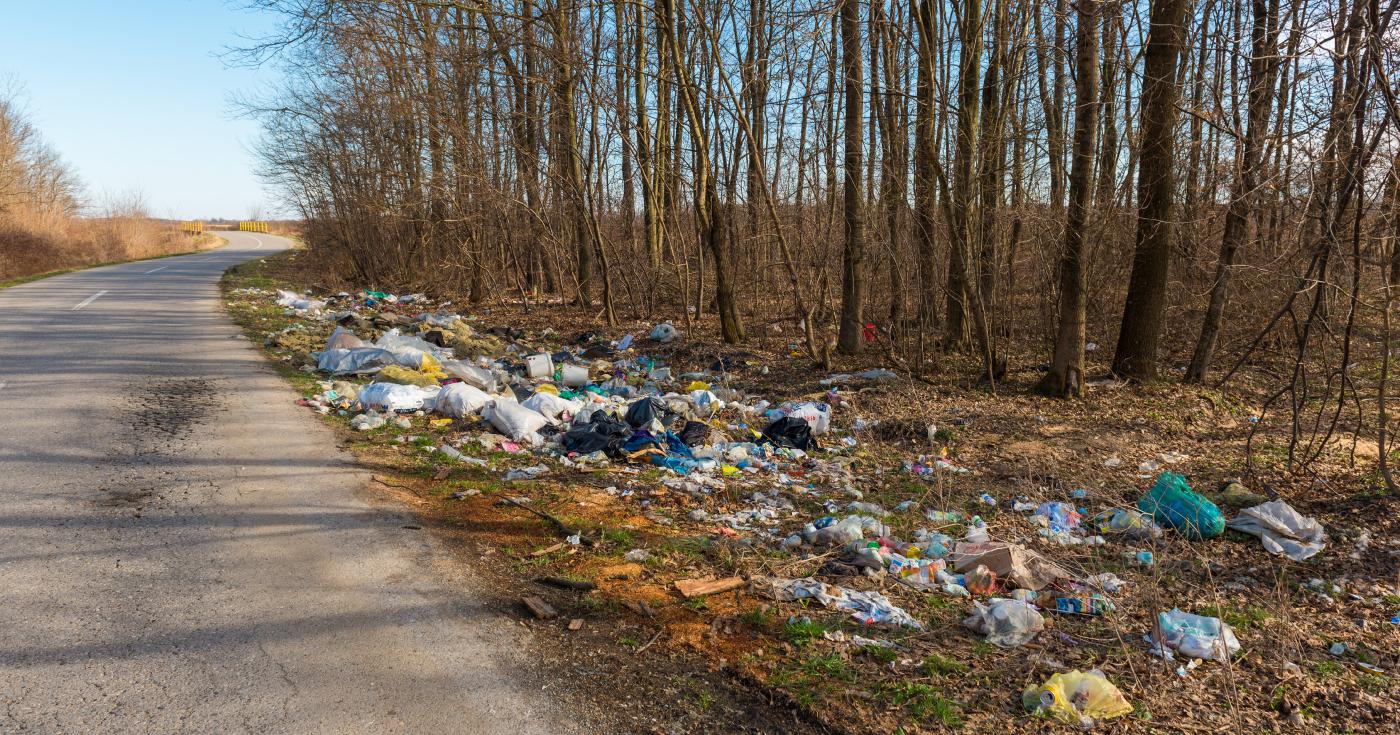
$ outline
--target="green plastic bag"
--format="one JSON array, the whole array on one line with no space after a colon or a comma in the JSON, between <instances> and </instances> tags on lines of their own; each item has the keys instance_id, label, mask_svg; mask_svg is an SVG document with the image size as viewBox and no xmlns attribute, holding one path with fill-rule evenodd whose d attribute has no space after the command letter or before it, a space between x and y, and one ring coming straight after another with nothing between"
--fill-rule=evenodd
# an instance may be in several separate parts
<instances>
[{"instance_id":1,"label":"green plastic bag","mask_svg":"<svg viewBox=\"0 0 1400 735\"><path fill-rule=\"evenodd\" d=\"M1189 540L1202 540L1216 537L1224 532L1225 520L1219 508L1208 499L1192 490L1183 476L1173 473L1162 473L1152 488L1138 502L1138 508L1145 513L1150 513L1158 524L1175 529Z\"/></svg>"}]
</instances>

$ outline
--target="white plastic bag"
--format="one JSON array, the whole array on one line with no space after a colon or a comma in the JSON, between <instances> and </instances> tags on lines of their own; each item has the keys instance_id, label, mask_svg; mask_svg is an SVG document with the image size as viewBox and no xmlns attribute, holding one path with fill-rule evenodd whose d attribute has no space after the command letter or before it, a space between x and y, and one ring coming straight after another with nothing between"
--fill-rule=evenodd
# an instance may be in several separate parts
<instances>
[{"instance_id":1,"label":"white plastic bag","mask_svg":"<svg viewBox=\"0 0 1400 735\"><path fill-rule=\"evenodd\" d=\"M675 340L680 334L678 330L669 322L665 322L655 326L649 335L651 339L664 343L668 343Z\"/></svg>"},{"instance_id":2,"label":"white plastic bag","mask_svg":"<svg viewBox=\"0 0 1400 735\"><path fill-rule=\"evenodd\" d=\"M489 370L460 361L449 360L442 362L442 367L445 372L460 379L465 383L485 391L494 391L498 385L495 377Z\"/></svg>"},{"instance_id":3,"label":"white plastic bag","mask_svg":"<svg viewBox=\"0 0 1400 735\"><path fill-rule=\"evenodd\" d=\"M442 415L460 418L477 413L492 400L491 396L474 386L463 383L453 383L441 388L434 402L433 410Z\"/></svg>"},{"instance_id":4,"label":"white plastic bag","mask_svg":"<svg viewBox=\"0 0 1400 735\"><path fill-rule=\"evenodd\" d=\"M814 436L824 435L830 428L830 414L828 408L823 405L809 402L800 404L792 408L787 415L795 418L799 418L807 422L810 426Z\"/></svg>"},{"instance_id":5,"label":"white plastic bag","mask_svg":"<svg viewBox=\"0 0 1400 735\"><path fill-rule=\"evenodd\" d=\"M412 385L374 382L359 391L357 398L363 408L368 409L408 412L422 409L426 401L431 400L437 393L436 389L431 390Z\"/></svg>"},{"instance_id":6,"label":"white plastic bag","mask_svg":"<svg viewBox=\"0 0 1400 735\"><path fill-rule=\"evenodd\" d=\"M397 329L391 329L380 337L372 346L392 352L398 365L414 370L422 370L425 366L424 356L429 355L433 358L426 365L431 365L433 361L439 362L452 356L451 351L439 348L417 337L401 335Z\"/></svg>"},{"instance_id":7,"label":"white plastic bag","mask_svg":"<svg viewBox=\"0 0 1400 735\"><path fill-rule=\"evenodd\" d=\"M725 406L724 401L720 400L716 394L708 390L694 390L689 393L689 400L694 409L695 415L706 417L711 416Z\"/></svg>"},{"instance_id":8,"label":"white plastic bag","mask_svg":"<svg viewBox=\"0 0 1400 735\"><path fill-rule=\"evenodd\" d=\"M1189 658L1228 660L1231 655L1241 650L1241 646L1229 625L1216 618L1190 614L1175 608L1171 611L1159 613L1157 626L1164 640L1156 643L1175 649Z\"/></svg>"},{"instance_id":9,"label":"white plastic bag","mask_svg":"<svg viewBox=\"0 0 1400 735\"><path fill-rule=\"evenodd\" d=\"M1043 617L1033 606L1025 602L1013 599L993 598L985 605L974 601L974 613L963 621L963 625L986 636L986 641L1003 648L1014 648L1029 642L1045 627Z\"/></svg>"},{"instance_id":10,"label":"white plastic bag","mask_svg":"<svg viewBox=\"0 0 1400 735\"><path fill-rule=\"evenodd\" d=\"M279 290L277 304L281 306L290 308L298 312L313 314L319 314L325 306L325 301L306 298L301 295L289 291Z\"/></svg>"},{"instance_id":11,"label":"white plastic bag","mask_svg":"<svg viewBox=\"0 0 1400 735\"><path fill-rule=\"evenodd\" d=\"M1283 500L1274 500L1242 510L1239 516L1226 524L1230 528L1258 536L1266 550L1272 553L1285 555L1296 561L1303 561L1324 550L1327 537L1323 527L1315 518L1304 516Z\"/></svg>"},{"instance_id":12,"label":"white plastic bag","mask_svg":"<svg viewBox=\"0 0 1400 735\"><path fill-rule=\"evenodd\" d=\"M523 407L537 412L552 420L558 420L563 412L572 415L582 408L582 404L577 401L563 398L553 393L543 391L535 393L521 403Z\"/></svg>"},{"instance_id":13,"label":"white plastic bag","mask_svg":"<svg viewBox=\"0 0 1400 735\"><path fill-rule=\"evenodd\" d=\"M500 432L516 441L530 441L537 444L540 440L537 431L549 423L549 419L538 412L525 407L515 401L503 398L498 398L483 409L483 417Z\"/></svg>"}]
</instances>

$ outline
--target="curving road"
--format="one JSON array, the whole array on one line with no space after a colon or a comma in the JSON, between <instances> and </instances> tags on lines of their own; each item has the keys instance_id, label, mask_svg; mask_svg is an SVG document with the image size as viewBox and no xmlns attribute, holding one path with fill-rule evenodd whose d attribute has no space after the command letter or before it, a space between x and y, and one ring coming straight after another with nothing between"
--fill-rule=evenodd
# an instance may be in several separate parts
<instances>
[{"instance_id":1,"label":"curving road","mask_svg":"<svg viewBox=\"0 0 1400 735\"><path fill-rule=\"evenodd\" d=\"M0 567L0 733L37 733L551 733L572 731L520 677L521 628L490 612L469 591L474 583L424 531L404 530L406 516L369 498L365 476L310 413L293 405L293 394L221 312L217 283L224 269L285 247L285 239L228 232L229 245L208 253L97 268L0 290Z\"/></svg>"}]
</instances>

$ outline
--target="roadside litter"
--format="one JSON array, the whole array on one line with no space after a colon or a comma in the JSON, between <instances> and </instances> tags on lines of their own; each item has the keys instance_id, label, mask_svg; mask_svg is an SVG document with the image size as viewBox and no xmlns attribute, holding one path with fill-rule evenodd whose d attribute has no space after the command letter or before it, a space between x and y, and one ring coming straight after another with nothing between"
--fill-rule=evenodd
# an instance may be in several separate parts
<instances>
[{"instance_id":1,"label":"roadside litter","mask_svg":"<svg viewBox=\"0 0 1400 735\"><path fill-rule=\"evenodd\" d=\"M1233 629L1219 618L1145 606L1136 594L1156 576L1183 575L1178 548L1200 548L1228 528L1257 536L1265 550L1302 562L1327 550L1323 525L1279 499L1242 505L1259 498L1234 481L1206 498L1180 474L1159 469L1188 460L1182 453L1157 451L1137 467L1153 484L1037 479L1001 483L980 456L957 452L956 433L977 417L971 412L922 417L899 427L861 401L897 392L898 375L884 367L811 377L802 395L756 396L740 380L758 371L741 355L707 355L666 363L697 344L665 322L613 339L599 333L530 335L429 308L425 300L375 292L319 300L282 291L276 301L313 328L284 330L275 346L302 358L292 366L321 375L301 403L321 413L343 416L356 431L381 431L432 466L438 480L484 477L483 488L442 493L457 500L484 499L524 517L525 510L554 525L555 546L541 545L540 554L580 557L610 548L597 578L618 586L648 584L692 611L757 597L784 607L862 625L921 631L932 620L961 625L990 645L1040 654L1056 646L1090 646L1105 625L1122 626L1163 659L1223 661L1242 649ZM1052 676L1023 690L1025 707L1074 724L1121 717L1133 708L1105 675L1056 665ZM578 508L625 502L626 527L607 531L583 520L553 489L572 484L584 486ZM883 639L832 629L816 635L817 642L919 650L895 629ZM707 549L705 554L645 548L637 528L662 528ZM1319 605L1344 602L1355 588L1333 585L1330 577L1302 593ZM1103 465L1128 478L1142 453L1123 447ZM882 455L881 436L896 431L915 449L898 458ZM1370 537L1333 527L1340 548L1365 552ZM1176 587L1161 586L1169 605L1201 610ZM929 601L956 608L957 616L930 617ZM541 620L554 619L545 608L526 605ZM1212 542L1241 548L1238 537ZM1222 506L1239 513L1226 524Z\"/></svg>"}]
</instances>

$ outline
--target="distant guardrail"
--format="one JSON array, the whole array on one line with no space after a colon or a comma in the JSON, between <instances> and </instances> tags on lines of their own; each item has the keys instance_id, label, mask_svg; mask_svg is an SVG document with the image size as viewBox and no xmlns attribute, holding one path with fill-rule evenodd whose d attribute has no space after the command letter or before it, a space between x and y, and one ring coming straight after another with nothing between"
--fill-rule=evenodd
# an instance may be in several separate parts
<instances>
[{"instance_id":1,"label":"distant guardrail","mask_svg":"<svg viewBox=\"0 0 1400 735\"><path fill-rule=\"evenodd\" d=\"M202 235L205 231L205 227L203 221L187 221L179 223L179 231L186 234L193 235Z\"/></svg>"},{"instance_id":2,"label":"distant guardrail","mask_svg":"<svg viewBox=\"0 0 1400 735\"><path fill-rule=\"evenodd\" d=\"M240 221L238 229L243 232L253 232L267 234L269 233L269 226L267 222L261 221Z\"/></svg>"}]
</instances>

